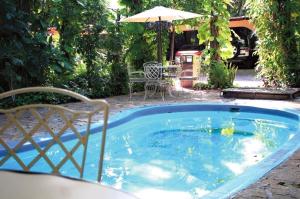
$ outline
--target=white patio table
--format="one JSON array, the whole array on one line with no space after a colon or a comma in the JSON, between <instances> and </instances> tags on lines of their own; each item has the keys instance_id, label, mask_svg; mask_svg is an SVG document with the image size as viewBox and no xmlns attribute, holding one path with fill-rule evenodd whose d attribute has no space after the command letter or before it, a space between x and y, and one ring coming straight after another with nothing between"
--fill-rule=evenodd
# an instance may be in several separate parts
<instances>
[{"instance_id":1,"label":"white patio table","mask_svg":"<svg viewBox=\"0 0 300 199\"><path fill-rule=\"evenodd\" d=\"M0 198L3 199L70 199L100 199L138 199L136 197L124 192L115 189L107 186L101 185L97 183L93 183L81 180L53 175L48 174L26 173L22 172L4 171L0 171Z\"/></svg>"},{"instance_id":2,"label":"white patio table","mask_svg":"<svg viewBox=\"0 0 300 199\"><path fill-rule=\"evenodd\" d=\"M173 64L175 65L171 65L163 66L162 69L162 78L164 79L168 79L172 81L172 79L177 79L178 81L181 74L181 66L179 65ZM175 97L172 93L172 84L170 84L167 89L170 97Z\"/></svg>"}]
</instances>

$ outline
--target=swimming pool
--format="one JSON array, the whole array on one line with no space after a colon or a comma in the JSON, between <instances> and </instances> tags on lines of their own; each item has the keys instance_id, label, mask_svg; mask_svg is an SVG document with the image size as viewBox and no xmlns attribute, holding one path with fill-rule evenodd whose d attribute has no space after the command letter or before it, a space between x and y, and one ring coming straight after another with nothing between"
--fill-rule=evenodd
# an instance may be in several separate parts
<instances>
[{"instance_id":1,"label":"swimming pool","mask_svg":"<svg viewBox=\"0 0 300 199\"><path fill-rule=\"evenodd\" d=\"M138 108L122 112L110 119L108 132L103 175L103 183L134 194L143 199L154 198L175 198L181 199L206 197L204 198L223 198L251 184L298 149L300 144L299 121L298 113L253 107L232 105L190 104L153 106ZM98 132L90 136L84 178L91 180L95 180L97 164L94 160L100 149L100 137ZM74 168L64 168L64 174L73 176ZM23 151L21 156L30 159L32 151ZM59 149L54 148L50 151L57 157L62 153ZM42 165L36 166L35 171L48 171ZM6 165L6 168L14 168L13 162ZM73 145L72 140L68 140L69 145ZM94 126L95 133L98 127Z\"/></svg>"}]
</instances>

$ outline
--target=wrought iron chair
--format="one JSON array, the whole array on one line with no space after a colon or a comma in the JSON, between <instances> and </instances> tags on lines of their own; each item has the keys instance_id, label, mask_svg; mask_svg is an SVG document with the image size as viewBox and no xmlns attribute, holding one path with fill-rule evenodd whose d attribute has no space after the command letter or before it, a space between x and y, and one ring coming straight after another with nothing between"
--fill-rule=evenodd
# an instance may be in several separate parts
<instances>
[{"instance_id":1,"label":"wrought iron chair","mask_svg":"<svg viewBox=\"0 0 300 199\"><path fill-rule=\"evenodd\" d=\"M91 124L94 117L103 117L102 125L101 145L99 148L99 158L95 163L98 167L96 172L97 174L97 182L101 181L104 153L109 106L105 100L92 100L86 97L70 91L62 89L49 87L31 87L27 88L19 89L0 94L0 100L15 98L16 95L40 92L58 94L74 98L87 104L91 108L84 108L84 110L76 110L59 105L45 104L32 104L19 106L7 109L0 109L0 169L10 169L11 164L17 170L22 170L26 172L33 171L43 172L48 169L50 173L64 175L69 172L63 168L68 164L67 168L76 172L80 178L83 178L84 171L87 155L87 148L89 137L91 133ZM23 157L21 153L30 152L29 157ZM80 126L84 124L86 128L80 130ZM66 140L72 144L67 145ZM95 121L100 122L99 118Z\"/></svg>"},{"instance_id":2,"label":"wrought iron chair","mask_svg":"<svg viewBox=\"0 0 300 199\"><path fill-rule=\"evenodd\" d=\"M133 85L136 83L145 83L146 81L145 77L144 76L144 72L142 71L136 71L130 72L129 70L128 74L129 73L129 100L133 99L132 98L133 89Z\"/></svg>"},{"instance_id":3,"label":"wrought iron chair","mask_svg":"<svg viewBox=\"0 0 300 199\"><path fill-rule=\"evenodd\" d=\"M170 84L169 82L163 79L163 68L161 63L153 62L148 62L143 65L144 67L144 73L146 81L145 84L145 91L144 100L146 99L149 94L153 95L159 90L163 100L165 99L165 92Z\"/></svg>"}]
</instances>

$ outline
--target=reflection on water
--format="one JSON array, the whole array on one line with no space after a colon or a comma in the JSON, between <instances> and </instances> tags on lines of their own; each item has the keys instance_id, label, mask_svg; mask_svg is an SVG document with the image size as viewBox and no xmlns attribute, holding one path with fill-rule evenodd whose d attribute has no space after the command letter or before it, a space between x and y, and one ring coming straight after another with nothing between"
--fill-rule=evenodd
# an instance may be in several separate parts
<instances>
[{"instance_id":1,"label":"reflection on water","mask_svg":"<svg viewBox=\"0 0 300 199\"><path fill-rule=\"evenodd\" d=\"M142 198L198 198L217 188L236 176L244 172L250 167L256 164L270 154L288 140L293 131L299 126L295 121L284 118L248 113L205 112L171 113L144 117L136 119L125 126L113 129L109 133L107 151L107 157L104 182L108 184L133 193Z\"/></svg>"},{"instance_id":2,"label":"reflection on water","mask_svg":"<svg viewBox=\"0 0 300 199\"><path fill-rule=\"evenodd\" d=\"M198 198L214 190L265 158L294 136L298 129L299 125L297 121L282 117L262 114L236 112L201 111L197 112L186 112L151 115L138 118L120 126L108 130L104 167L104 174L102 183L114 186L116 188L133 193L143 199L153 199L168 198L177 199ZM84 178L95 181L98 167L98 159L100 147L101 135L92 134L88 146ZM47 152L59 160L66 155L57 145ZM65 175L76 176L76 170L69 165L62 168ZM20 158L30 161L35 154L29 151L19 154ZM47 171L45 164L41 163L34 168L35 171ZM11 159L3 168L15 168L15 162ZM74 146L74 141L68 141L67 145ZM80 160L80 156L75 154L77 160Z\"/></svg>"}]
</instances>

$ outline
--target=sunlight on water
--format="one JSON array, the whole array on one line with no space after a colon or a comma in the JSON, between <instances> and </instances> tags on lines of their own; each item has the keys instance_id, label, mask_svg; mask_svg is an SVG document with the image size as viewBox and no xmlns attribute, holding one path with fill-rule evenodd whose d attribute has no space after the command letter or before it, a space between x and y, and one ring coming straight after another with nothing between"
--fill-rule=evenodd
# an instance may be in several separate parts
<instances>
[{"instance_id":1,"label":"sunlight on water","mask_svg":"<svg viewBox=\"0 0 300 199\"><path fill-rule=\"evenodd\" d=\"M144 116L108 130L102 183L134 194L142 199L163 199L167 198L178 199L193 199L198 198L214 190L242 173L268 156L275 151L287 141L293 138L299 127L298 121L278 116L243 112L207 111L168 113ZM101 134L92 134L89 141L84 179L92 180L96 179L101 139ZM58 145L47 152L53 158L61 159L65 154ZM67 175L78 177L78 173L70 166L65 166L62 172ZM30 161L35 153L30 151L19 153L20 157ZM33 169L37 171L47 171L45 164L41 162ZM19 169L16 165L15 161L11 160L2 167ZM75 144L71 141L67 141L70 146ZM79 160L80 155L75 154Z\"/></svg>"},{"instance_id":2,"label":"sunlight on water","mask_svg":"<svg viewBox=\"0 0 300 199\"><path fill-rule=\"evenodd\" d=\"M262 160L265 154L266 155L270 152L268 151L266 146L261 140L249 138L250 139L245 139L242 144L243 146L241 150L244 160L242 163L228 162L225 161L222 163L236 175L242 174L245 170L247 168L250 166L254 165L258 162Z\"/></svg>"},{"instance_id":3,"label":"sunlight on water","mask_svg":"<svg viewBox=\"0 0 300 199\"><path fill-rule=\"evenodd\" d=\"M292 134L298 127L298 122L282 117L251 113L209 112L197 112L169 113L164 114L145 116L110 130L108 134L108 146L106 167L104 181L108 184L135 194L142 199L155 198L176 198L181 199L198 198L210 192L230 180L246 171L250 167L256 164L269 155L285 142L290 139ZM116 166L114 173L117 178L107 174ZM124 165L119 168L119 164Z\"/></svg>"}]
</instances>

